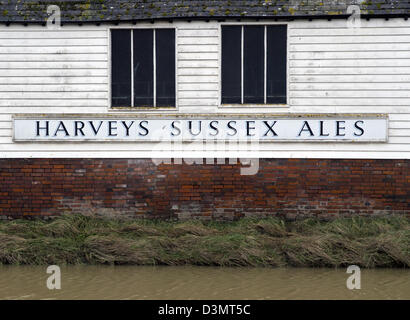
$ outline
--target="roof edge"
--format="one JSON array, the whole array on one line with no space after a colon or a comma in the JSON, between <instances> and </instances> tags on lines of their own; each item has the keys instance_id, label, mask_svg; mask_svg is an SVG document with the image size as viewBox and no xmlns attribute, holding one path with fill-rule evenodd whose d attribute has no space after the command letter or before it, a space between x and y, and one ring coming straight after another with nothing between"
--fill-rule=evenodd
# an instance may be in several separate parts
<instances>
[{"instance_id":1,"label":"roof edge","mask_svg":"<svg viewBox=\"0 0 410 320\"><path fill-rule=\"evenodd\" d=\"M264 16L223 16L201 17L164 17L132 19L121 19L99 20L62 20L60 24L99 24L135 24L139 22L147 22L154 23L157 21L166 21L170 22L175 21L219 21L230 21L235 20L239 21L246 20L260 20L283 21L306 20L310 21L315 20L323 20L346 19L352 16L348 14L344 14L342 15L320 15L304 16L300 15ZM378 19L387 19L402 18L406 20L410 17L408 13L391 13L389 14L363 14L359 17L363 20ZM27 25L31 24L36 25L40 24L45 25L47 21L9 20L0 21L0 24L4 24L8 25L13 24L22 24Z\"/></svg>"}]
</instances>

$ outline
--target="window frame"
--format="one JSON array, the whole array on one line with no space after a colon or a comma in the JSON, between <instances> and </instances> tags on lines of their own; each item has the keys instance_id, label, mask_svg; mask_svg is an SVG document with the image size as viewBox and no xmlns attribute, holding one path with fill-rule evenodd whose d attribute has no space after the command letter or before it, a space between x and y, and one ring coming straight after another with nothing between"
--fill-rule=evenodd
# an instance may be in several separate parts
<instances>
[{"instance_id":1,"label":"window frame","mask_svg":"<svg viewBox=\"0 0 410 320\"><path fill-rule=\"evenodd\" d=\"M159 24L154 25L152 24L142 24L137 26L135 25L128 25L110 26L107 31L108 33L107 39L108 43L108 51L107 53L108 61L107 60L108 65L108 111L131 111L136 112L140 111L144 112L149 111L174 111L179 109L178 88L178 46L177 39L178 27L173 25ZM152 107L142 106L128 106L120 107L112 105L112 37L112 30L117 30L119 29L125 30L146 29L152 30L157 29L174 29L175 43L175 106L166 107L160 106L162 107L150 106ZM131 81L131 87L133 91L133 85ZM133 42L131 42L131 51L132 49ZM131 36L130 42L132 38L132 31ZM134 55L131 55L132 60ZM155 58L155 52L154 55Z\"/></svg>"},{"instance_id":2,"label":"window frame","mask_svg":"<svg viewBox=\"0 0 410 320\"><path fill-rule=\"evenodd\" d=\"M232 109L239 108L254 109L261 108L265 109L280 108L290 108L290 54L290 41L289 22L284 22L254 21L253 22L247 21L239 21L237 22L224 22L219 24L219 38L220 38L218 46L219 54L219 89L218 87L219 95L218 108L225 109ZM286 26L287 31L286 44L286 104L273 104L269 103L263 104L251 104L247 103L241 104L223 104L222 101L222 27L225 26L253 26L251 25L260 26L281 25ZM266 70L265 68L265 80L266 78ZM266 60L266 51L265 53L265 62ZM266 82L265 84L265 90L266 88ZM243 92L243 87L241 89Z\"/></svg>"}]
</instances>

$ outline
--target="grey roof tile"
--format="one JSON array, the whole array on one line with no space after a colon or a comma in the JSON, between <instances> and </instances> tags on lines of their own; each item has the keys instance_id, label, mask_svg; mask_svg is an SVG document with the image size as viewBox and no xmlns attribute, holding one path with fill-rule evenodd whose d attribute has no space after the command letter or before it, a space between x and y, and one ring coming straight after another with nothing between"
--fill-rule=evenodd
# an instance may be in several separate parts
<instances>
[{"instance_id":1,"label":"grey roof tile","mask_svg":"<svg viewBox=\"0 0 410 320\"><path fill-rule=\"evenodd\" d=\"M201 18L224 18L263 17L290 18L332 16L345 16L348 5L359 4L363 14L373 16L381 15L392 16L398 15L407 16L410 10L410 0L275 0L180 0L168 1L146 0L45 0L38 1L26 0L0 0L0 22L45 22L48 16L46 8L50 5L58 5L61 10L61 22L101 22L158 19L173 19L184 18L188 19Z\"/></svg>"}]
</instances>

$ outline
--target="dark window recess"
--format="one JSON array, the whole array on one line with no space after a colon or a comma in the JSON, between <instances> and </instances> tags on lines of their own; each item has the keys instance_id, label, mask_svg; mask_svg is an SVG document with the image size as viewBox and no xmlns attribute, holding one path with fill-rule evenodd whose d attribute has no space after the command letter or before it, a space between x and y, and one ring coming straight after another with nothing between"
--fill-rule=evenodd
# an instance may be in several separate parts
<instances>
[{"instance_id":1,"label":"dark window recess","mask_svg":"<svg viewBox=\"0 0 410 320\"><path fill-rule=\"evenodd\" d=\"M242 59L241 54L241 40L242 26L223 26L222 29L222 104L241 104L241 63Z\"/></svg>"},{"instance_id":2,"label":"dark window recess","mask_svg":"<svg viewBox=\"0 0 410 320\"><path fill-rule=\"evenodd\" d=\"M222 26L222 104L286 104L287 98L287 26L283 25L272 25L268 26L258 25L248 25L244 26Z\"/></svg>"},{"instance_id":3,"label":"dark window recess","mask_svg":"<svg viewBox=\"0 0 410 320\"><path fill-rule=\"evenodd\" d=\"M154 105L153 74L154 67L153 62L153 30L149 29L135 29L133 32L133 54L134 95L134 106L149 107Z\"/></svg>"},{"instance_id":4,"label":"dark window recess","mask_svg":"<svg viewBox=\"0 0 410 320\"><path fill-rule=\"evenodd\" d=\"M264 26L245 26L244 29L244 74L243 72L244 80L244 97L243 99L244 103L249 103L264 104L264 33L265 29Z\"/></svg>"},{"instance_id":5,"label":"dark window recess","mask_svg":"<svg viewBox=\"0 0 410 320\"><path fill-rule=\"evenodd\" d=\"M268 51L267 60L267 103L275 104L286 104L287 86L286 82L287 72L287 68L286 64L287 58L287 30L286 26L278 25L267 27L267 53Z\"/></svg>"},{"instance_id":6,"label":"dark window recess","mask_svg":"<svg viewBox=\"0 0 410 320\"><path fill-rule=\"evenodd\" d=\"M130 30L112 30L112 45L111 49L112 63L112 106L118 107L119 106L130 106L131 104L131 34Z\"/></svg>"},{"instance_id":7,"label":"dark window recess","mask_svg":"<svg viewBox=\"0 0 410 320\"><path fill-rule=\"evenodd\" d=\"M175 29L157 29L156 32L156 101L156 105L162 107L175 106Z\"/></svg>"},{"instance_id":8,"label":"dark window recess","mask_svg":"<svg viewBox=\"0 0 410 320\"><path fill-rule=\"evenodd\" d=\"M130 107L146 107L161 106L174 107L176 103L175 92L175 29L133 29L131 30L112 30L112 106L117 107L121 106ZM132 95L134 98L132 102Z\"/></svg>"}]
</instances>

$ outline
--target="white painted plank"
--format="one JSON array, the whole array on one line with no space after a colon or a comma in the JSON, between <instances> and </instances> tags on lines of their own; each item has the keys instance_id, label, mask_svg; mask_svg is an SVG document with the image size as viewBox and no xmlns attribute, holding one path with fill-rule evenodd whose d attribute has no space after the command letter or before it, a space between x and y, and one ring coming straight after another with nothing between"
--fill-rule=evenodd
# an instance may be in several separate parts
<instances>
[{"instance_id":1,"label":"white painted plank","mask_svg":"<svg viewBox=\"0 0 410 320\"><path fill-rule=\"evenodd\" d=\"M0 129L11 129L12 127L12 122L10 121L0 121Z\"/></svg>"},{"instance_id":2,"label":"white painted plank","mask_svg":"<svg viewBox=\"0 0 410 320\"><path fill-rule=\"evenodd\" d=\"M410 35L410 27L402 26L403 27L391 28L337 28L327 29L323 28L319 29L311 28L306 28L300 29L290 28L289 33L290 37L300 37L300 36L313 38L325 36L332 36L336 37L341 36L372 36L385 36L406 35Z\"/></svg>"},{"instance_id":3,"label":"white painted plank","mask_svg":"<svg viewBox=\"0 0 410 320\"><path fill-rule=\"evenodd\" d=\"M178 48L178 52L181 53L217 53L218 51L218 46L216 45L197 45L199 44L193 45L181 45L181 44L177 46Z\"/></svg>"},{"instance_id":4,"label":"white painted plank","mask_svg":"<svg viewBox=\"0 0 410 320\"><path fill-rule=\"evenodd\" d=\"M296 52L333 51L341 52L364 51L410 51L410 43L382 43L372 44L358 43L356 44L299 44L295 45L291 44L290 47L290 52Z\"/></svg>"},{"instance_id":5,"label":"white painted plank","mask_svg":"<svg viewBox=\"0 0 410 320\"><path fill-rule=\"evenodd\" d=\"M24 61L14 62L4 62L0 61L0 74L2 74L5 69L62 69L106 69L108 65L107 62L91 61L93 62L72 61L66 62L68 61L51 62L53 61L29 62ZM43 73L43 70L39 72Z\"/></svg>"},{"instance_id":6,"label":"white painted plank","mask_svg":"<svg viewBox=\"0 0 410 320\"><path fill-rule=\"evenodd\" d=\"M215 59L216 60L186 60L178 61L178 68L219 68L219 61Z\"/></svg>"},{"instance_id":7,"label":"white painted plank","mask_svg":"<svg viewBox=\"0 0 410 320\"><path fill-rule=\"evenodd\" d=\"M191 84L204 83L219 83L219 77L214 75L213 76L205 75L202 76L198 75L178 75L178 82L181 84L188 84L193 83ZM1 77L0 80L1 82Z\"/></svg>"},{"instance_id":8,"label":"white painted plank","mask_svg":"<svg viewBox=\"0 0 410 320\"><path fill-rule=\"evenodd\" d=\"M302 44L325 44L326 46L329 44L367 44L370 48L373 47L373 44L402 43L410 43L410 34L406 35L390 35L386 36L370 35L359 35L333 36L331 32L330 34L321 36L311 37L300 36L291 38L290 42L295 45Z\"/></svg>"},{"instance_id":9,"label":"white painted plank","mask_svg":"<svg viewBox=\"0 0 410 320\"><path fill-rule=\"evenodd\" d=\"M358 83L311 83L308 82L304 83L291 83L289 87L291 91L306 91L310 90L315 91L324 91L328 90L344 92L342 91L379 91L377 90L386 91L405 91L410 90L410 82L395 82L381 83L383 82L375 83L368 82Z\"/></svg>"},{"instance_id":10,"label":"white painted plank","mask_svg":"<svg viewBox=\"0 0 410 320\"><path fill-rule=\"evenodd\" d=\"M179 68L178 71L178 75L183 76L218 76L219 74L219 68L214 68L208 67L210 68Z\"/></svg>"},{"instance_id":11,"label":"white painted plank","mask_svg":"<svg viewBox=\"0 0 410 320\"><path fill-rule=\"evenodd\" d=\"M389 119L392 121L406 121L410 122L410 107L407 113L403 112L400 114L393 114L389 115Z\"/></svg>"},{"instance_id":12,"label":"white painted plank","mask_svg":"<svg viewBox=\"0 0 410 320\"><path fill-rule=\"evenodd\" d=\"M360 51L336 52L326 51L324 47L324 51L302 52L290 52L290 60L314 60L333 59L346 60L375 59L410 59L410 51Z\"/></svg>"},{"instance_id":13,"label":"white painted plank","mask_svg":"<svg viewBox=\"0 0 410 320\"><path fill-rule=\"evenodd\" d=\"M102 76L106 77L108 73L106 69L77 69L73 70L67 69L44 69L40 70L32 69L28 69L24 70L20 69L4 69L0 71L0 78L9 77L22 77L26 78L37 77L82 77L97 77Z\"/></svg>"},{"instance_id":14,"label":"white painted plank","mask_svg":"<svg viewBox=\"0 0 410 320\"><path fill-rule=\"evenodd\" d=\"M294 21L291 25L291 29L321 29L330 30L343 28L347 30L348 26L346 19L334 19L330 21L324 19L320 20L314 20L310 21L306 20L300 20ZM395 19L386 20L382 18L374 19L366 20L362 19L360 28L397 28L408 27L408 21L401 18Z\"/></svg>"},{"instance_id":15,"label":"white painted plank","mask_svg":"<svg viewBox=\"0 0 410 320\"><path fill-rule=\"evenodd\" d=\"M107 45L102 46L70 46L48 47L39 47L33 46L28 50L27 47L4 47L0 46L0 55L5 54L22 54L27 55L29 50L29 52L33 54L75 54L79 53L88 54L96 54L107 53Z\"/></svg>"},{"instance_id":16,"label":"white painted plank","mask_svg":"<svg viewBox=\"0 0 410 320\"><path fill-rule=\"evenodd\" d=\"M218 104L219 99L213 98L205 99L207 98L200 98L202 99L194 98L183 98L179 99L179 105L182 106L192 106L196 108L199 106L217 106Z\"/></svg>"},{"instance_id":17,"label":"white painted plank","mask_svg":"<svg viewBox=\"0 0 410 320\"><path fill-rule=\"evenodd\" d=\"M348 98L371 98L369 99L378 98L405 98L410 99L410 90L400 90L396 91L388 90L387 91L377 90L368 91L364 90L349 91L345 90L341 91L337 90L329 90L315 91L312 90L308 91L291 91L290 96L292 98Z\"/></svg>"},{"instance_id":18,"label":"white painted plank","mask_svg":"<svg viewBox=\"0 0 410 320\"><path fill-rule=\"evenodd\" d=\"M108 80L106 76L97 77L95 76L77 76L73 77L63 76L65 77L57 76L44 76L40 75L36 77L23 77L25 76L17 77L1 77L0 73L0 84L41 84L45 85L50 84L54 85L61 84L107 84Z\"/></svg>"},{"instance_id":19,"label":"white painted plank","mask_svg":"<svg viewBox=\"0 0 410 320\"><path fill-rule=\"evenodd\" d=\"M141 150L150 151L153 147L148 143L124 142L115 144L103 142L99 143L73 143L65 142L53 143L49 142L41 143L16 143L7 146L7 142L11 144L11 137L0 137L0 143L4 143L0 146L0 150L6 148L16 151L38 151L42 150L47 151L69 151L74 152L79 151L101 151L103 146L105 151L120 151ZM360 152L410 152L410 144L367 143L306 143L275 143L275 151L306 151L349 152L353 151ZM238 150L252 147L256 150L263 151L270 151L273 146L269 143L259 143L251 146L244 144L233 146ZM211 142L206 145L199 143L191 143L187 145L185 150L203 150L205 146L213 150L217 151L218 146ZM163 143L160 145L166 150L172 150L173 146L171 144Z\"/></svg>"},{"instance_id":20,"label":"white painted plank","mask_svg":"<svg viewBox=\"0 0 410 320\"><path fill-rule=\"evenodd\" d=\"M25 26L21 24L12 24L8 26L2 25L0 27L0 31L11 32L44 32L57 31L62 33L65 32L82 32L107 30L110 25L104 25L98 26L90 24L83 25L81 26L73 24L66 24L61 27L61 29L55 30L50 30L45 26L37 24L32 24L29 26Z\"/></svg>"},{"instance_id":21,"label":"white painted plank","mask_svg":"<svg viewBox=\"0 0 410 320\"><path fill-rule=\"evenodd\" d=\"M39 84L24 85L20 84L0 84L0 92L107 92L108 88L106 84L46 84L41 83Z\"/></svg>"},{"instance_id":22,"label":"white painted plank","mask_svg":"<svg viewBox=\"0 0 410 320\"><path fill-rule=\"evenodd\" d=\"M389 133L391 136L406 137L408 138L407 144L408 142L410 145L410 127L409 129L405 129L399 128L401 129L389 129Z\"/></svg>"},{"instance_id":23,"label":"white painted plank","mask_svg":"<svg viewBox=\"0 0 410 320\"><path fill-rule=\"evenodd\" d=\"M26 28L24 31L20 30L6 30L4 29L0 30L0 39L20 39L18 40L27 39L81 39L88 38L92 39L103 38L107 39L107 31L99 29L91 30L88 31L79 29L75 30L66 30L62 29L53 31L46 28L39 30L34 30L30 31L31 25L30 28Z\"/></svg>"},{"instance_id":24,"label":"white painted plank","mask_svg":"<svg viewBox=\"0 0 410 320\"><path fill-rule=\"evenodd\" d=\"M218 83L202 83L198 84L188 83L179 83L178 86L178 90L181 91L217 91L219 87Z\"/></svg>"},{"instance_id":25,"label":"white painted plank","mask_svg":"<svg viewBox=\"0 0 410 320\"><path fill-rule=\"evenodd\" d=\"M216 50L215 52L207 52L203 53L193 52L179 52L178 55L178 61L189 60L215 60L219 59L219 54Z\"/></svg>"},{"instance_id":26,"label":"white painted plank","mask_svg":"<svg viewBox=\"0 0 410 320\"><path fill-rule=\"evenodd\" d=\"M332 82L347 83L379 83L377 82L386 83L391 83L410 82L410 75L397 75L393 74L389 75L363 75L334 75L333 76L327 75L300 75L290 76L290 82L317 82L328 83Z\"/></svg>"},{"instance_id":27,"label":"white painted plank","mask_svg":"<svg viewBox=\"0 0 410 320\"><path fill-rule=\"evenodd\" d=\"M372 67L376 68L399 67L410 67L410 59L393 59L389 58L389 59L334 59L306 60L291 60L289 64L292 68L314 68L345 67Z\"/></svg>"},{"instance_id":28,"label":"white painted plank","mask_svg":"<svg viewBox=\"0 0 410 320\"><path fill-rule=\"evenodd\" d=\"M190 98L197 98L212 99L219 98L219 92L217 91L179 91L179 99Z\"/></svg>"},{"instance_id":29,"label":"white painted plank","mask_svg":"<svg viewBox=\"0 0 410 320\"><path fill-rule=\"evenodd\" d=\"M39 53L33 54L29 53L23 54L1 54L1 48L0 51L0 62L33 62L37 63L46 62L60 62L58 61L67 62L76 62L101 61L108 62L108 57L106 53L95 54L83 53L73 53L63 54L59 53L49 54L43 54Z\"/></svg>"},{"instance_id":30,"label":"white painted plank","mask_svg":"<svg viewBox=\"0 0 410 320\"><path fill-rule=\"evenodd\" d=\"M410 144L410 136L390 136L389 139L388 143L391 144Z\"/></svg>"},{"instance_id":31,"label":"white painted plank","mask_svg":"<svg viewBox=\"0 0 410 320\"><path fill-rule=\"evenodd\" d=\"M12 121L12 116L11 114L1 113L0 114L0 121L3 122L8 122ZM0 109L0 113L2 110L3 109Z\"/></svg>"},{"instance_id":32,"label":"white painted plank","mask_svg":"<svg viewBox=\"0 0 410 320\"><path fill-rule=\"evenodd\" d=\"M12 100L8 99L4 100L0 100L0 107L2 107L4 113L3 107L13 108L26 107L38 107L36 108L53 107L57 113L60 106L71 107L82 107L86 108L94 106L95 107L104 107L108 105L107 99L51 99L45 98L43 99L29 99L31 100L23 99L16 99ZM14 113L14 110L10 111Z\"/></svg>"},{"instance_id":33,"label":"white painted plank","mask_svg":"<svg viewBox=\"0 0 410 320\"><path fill-rule=\"evenodd\" d=\"M362 106L354 105L335 105L333 104L324 106L322 105L319 106L315 105L299 105L292 105L289 112L302 113L352 113L357 114L382 113L389 114L390 118L394 114L399 114L408 113L410 109L409 105L405 106L401 106L393 105L388 106L380 104L378 105L360 105Z\"/></svg>"},{"instance_id":34,"label":"white painted plank","mask_svg":"<svg viewBox=\"0 0 410 320\"><path fill-rule=\"evenodd\" d=\"M7 113L10 118L12 114L54 114L56 113L64 115L65 114L92 114L96 113L107 114L107 106L95 106L89 105L89 106L81 104L80 106L76 105L62 106L61 105L57 107L53 104L50 106L45 106L43 103L40 107L24 106L3 106L0 108L0 112Z\"/></svg>"},{"instance_id":35,"label":"white painted plank","mask_svg":"<svg viewBox=\"0 0 410 320\"><path fill-rule=\"evenodd\" d=\"M399 98L391 99L393 98L353 98L355 99L349 97L328 99L324 98L323 99L317 98L305 98L295 98L291 99L291 104L294 106L302 105L307 106L348 106L346 105L355 106L376 106L380 105L387 106L410 106L410 98L403 99Z\"/></svg>"},{"instance_id":36,"label":"white painted plank","mask_svg":"<svg viewBox=\"0 0 410 320\"><path fill-rule=\"evenodd\" d=\"M219 43L219 38L217 37L179 37L178 40L178 45L218 45Z\"/></svg>"},{"instance_id":37,"label":"white painted plank","mask_svg":"<svg viewBox=\"0 0 410 320\"><path fill-rule=\"evenodd\" d=\"M189 30L193 31L206 30L218 30L218 23L215 22L196 21L192 23L190 22L186 23L185 21L181 21L179 22L173 23L178 27L178 31L189 31Z\"/></svg>"},{"instance_id":38,"label":"white painted plank","mask_svg":"<svg viewBox=\"0 0 410 320\"><path fill-rule=\"evenodd\" d=\"M179 39L183 38L184 37L216 37L214 36L218 37L219 35L219 31L216 27L215 29L178 29L178 35Z\"/></svg>"},{"instance_id":39,"label":"white painted plank","mask_svg":"<svg viewBox=\"0 0 410 320\"><path fill-rule=\"evenodd\" d=\"M188 152L183 155L187 158L219 158L228 157L251 158L271 158L273 155L277 158L296 158L341 159L406 159L410 158L410 152L349 152L343 151L339 152L317 151L275 151L273 154L272 151L261 151L257 152L253 151L231 153L210 151L208 152L200 151L195 152ZM101 150L92 152L88 151L63 151L59 152L47 151L40 152L24 151L13 152L8 150L2 152L0 149L0 158L89 158L107 158L106 151ZM127 151L117 151L109 156L112 158L137 158L144 159L176 157L181 156L177 153L175 156L168 151L159 152L135 151L125 150Z\"/></svg>"},{"instance_id":40,"label":"white painted plank","mask_svg":"<svg viewBox=\"0 0 410 320\"><path fill-rule=\"evenodd\" d=\"M1 39L1 46L4 47L63 47L70 47L74 46L77 47L84 46L88 47L93 46L104 46L108 43L106 38L84 39L75 38L71 39L61 38L49 38L45 37L40 39L27 38L21 39Z\"/></svg>"},{"instance_id":41,"label":"white painted plank","mask_svg":"<svg viewBox=\"0 0 410 320\"><path fill-rule=\"evenodd\" d=\"M16 92L0 92L0 100L24 100L28 101L38 99L44 100L53 99L108 99L108 92L44 92L46 91L38 92L30 92L26 91Z\"/></svg>"},{"instance_id":42,"label":"white painted plank","mask_svg":"<svg viewBox=\"0 0 410 320\"><path fill-rule=\"evenodd\" d=\"M410 75L410 67L387 67L381 66L379 67L371 67L339 68L324 67L320 68L292 68L290 71L290 75L347 75L389 75Z\"/></svg>"}]
</instances>

